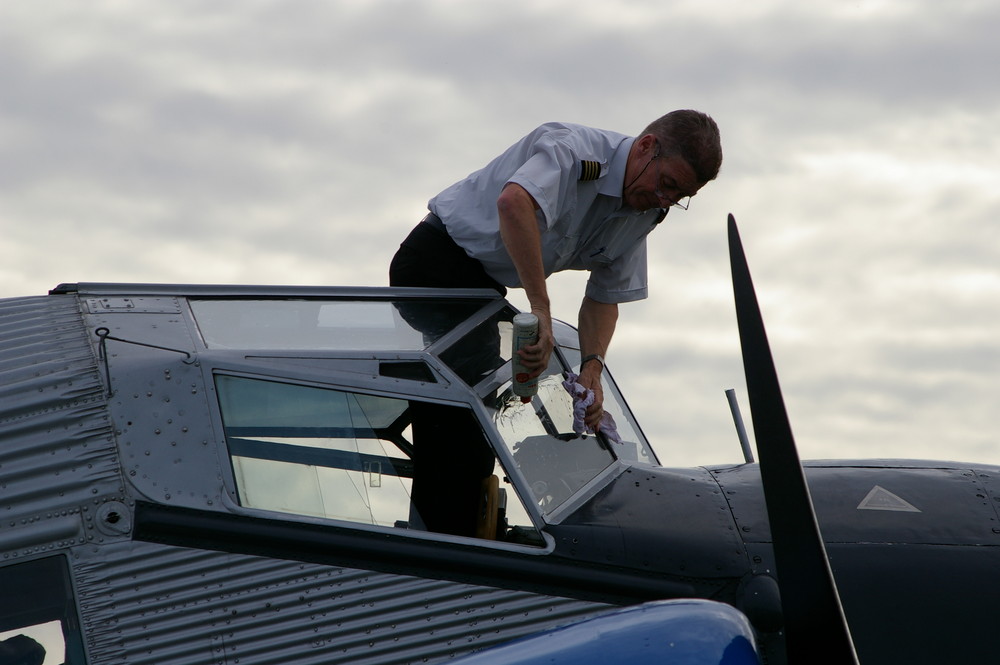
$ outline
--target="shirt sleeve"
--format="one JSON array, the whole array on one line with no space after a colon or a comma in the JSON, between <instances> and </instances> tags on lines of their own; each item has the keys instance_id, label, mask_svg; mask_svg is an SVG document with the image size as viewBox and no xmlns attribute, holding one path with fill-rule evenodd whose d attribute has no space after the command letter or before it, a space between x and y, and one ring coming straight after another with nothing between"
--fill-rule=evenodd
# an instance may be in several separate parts
<instances>
[{"instance_id":1,"label":"shirt sleeve","mask_svg":"<svg viewBox=\"0 0 1000 665\"><path fill-rule=\"evenodd\" d=\"M635 301L645 299L648 295L646 239L644 238L629 251L623 254L609 265L591 270L586 289L586 295L593 300L603 303L614 304Z\"/></svg>"},{"instance_id":2,"label":"shirt sleeve","mask_svg":"<svg viewBox=\"0 0 1000 665\"><path fill-rule=\"evenodd\" d=\"M536 141L531 154L521 167L509 178L508 182L520 185L529 193L538 205L547 228L551 228L558 220L576 205L575 186L578 179L579 161L569 146L552 134L545 134Z\"/></svg>"}]
</instances>

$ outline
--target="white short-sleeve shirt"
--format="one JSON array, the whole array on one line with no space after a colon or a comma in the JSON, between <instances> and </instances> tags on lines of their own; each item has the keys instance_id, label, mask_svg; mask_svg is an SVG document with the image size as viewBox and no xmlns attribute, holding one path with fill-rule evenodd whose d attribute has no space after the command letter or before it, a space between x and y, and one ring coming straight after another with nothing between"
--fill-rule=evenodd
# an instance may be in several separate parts
<instances>
[{"instance_id":1,"label":"white short-sleeve shirt","mask_svg":"<svg viewBox=\"0 0 1000 665\"><path fill-rule=\"evenodd\" d=\"M536 213L541 239L543 264L546 276L562 270L589 270L590 274L586 292L589 297L603 303L622 303L647 297L646 236L663 218L665 211L659 208L641 212L621 205L626 162L635 137L573 124L549 123L537 128L488 164L429 200L428 208L442 220L455 242L474 258L480 261L489 275L507 287L521 286L517 273L500 236L496 201L507 182L521 185L534 199L540 208Z\"/></svg>"}]
</instances>

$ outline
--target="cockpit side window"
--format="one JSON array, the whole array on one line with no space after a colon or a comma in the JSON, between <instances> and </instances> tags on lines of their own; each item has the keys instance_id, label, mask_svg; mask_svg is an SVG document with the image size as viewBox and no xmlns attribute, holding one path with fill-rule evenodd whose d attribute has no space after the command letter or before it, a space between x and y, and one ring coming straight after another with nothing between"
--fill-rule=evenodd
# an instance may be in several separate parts
<instances>
[{"instance_id":1,"label":"cockpit side window","mask_svg":"<svg viewBox=\"0 0 1000 665\"><path fill-rule=\"evenodd\" d=\"M0 663L64 663L68 665L85 665L84 649L65 558L56 556L0 567Z\"/></svg>"},{"instance_id":2,"label":"cockpit side window","mask_svg":"<svg viewBox=\"0 0 1000 665\"><path fill-rule=\"evenodd\" d=\"M512 486L502 484L506 476L470 408L342 390L220 374L215 379L240 503L243 507L387 527L404 528L538 545L542 544Z\"/></svg>"}]
</instances>

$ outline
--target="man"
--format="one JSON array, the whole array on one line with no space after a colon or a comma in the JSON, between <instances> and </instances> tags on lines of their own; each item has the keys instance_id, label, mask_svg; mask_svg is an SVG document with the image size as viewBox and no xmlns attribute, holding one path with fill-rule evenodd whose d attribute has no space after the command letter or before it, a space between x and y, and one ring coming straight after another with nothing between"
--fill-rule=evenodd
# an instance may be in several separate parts
<instances>
[{"instance_id":1,"label":"man","mask_svg":"<svg viewBox=\"0 0 1000 665\"><path fill-rule=\"evenodd\" d=\"M617 324L618 304L647 297L646 236L664 217L671 206L688 207L683 203L718 175L722 157L718 126L709 116L694 110L673 111L650 124L638 138L573 124L553 123L542 125L478 171L440 193L429 202L430 213L404 240L390 267L390 283L395 286L457 287L489 287L506 294L506 287L522 287L539 322L539 341L520 352L525 366L537 377L547 367L554 345L546 276L561 270L590 270L590 276L578 319L581 355L580 384L594 391L596 399L586 412L585 423L591 429L597 429L603 415L603 396L600 381L605 356Z\"/></svg>"}]
</instances>

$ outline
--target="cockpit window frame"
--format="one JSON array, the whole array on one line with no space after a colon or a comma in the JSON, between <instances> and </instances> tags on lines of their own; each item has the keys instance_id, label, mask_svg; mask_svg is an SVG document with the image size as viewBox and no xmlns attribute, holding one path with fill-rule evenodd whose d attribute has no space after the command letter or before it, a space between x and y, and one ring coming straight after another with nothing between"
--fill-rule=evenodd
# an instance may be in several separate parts
<instances>
[{"instance_id":1,"label":"cockpit window frame","mask_svg":"<svg viewBox=\"0 0 1000 665\"><path fill-rule=\"evenodd\" d=\"M263 368L257 361L261 358L245 359L231 352L205 353L202 362L207 386L211 392L213 426L218 433L219 463L225 472L223 480L226 492L223 496L227 509L238 514L272 517L282 520L402 536L535 553L549 553L556 544L544 530L546 522L540 510L530 499L526 481L507 454L506 447L495 438L495 433L481 423L489 422L480 401L458 399L448 382L422 385L428 392L420 395L420 400L428 403L469 409L483 428L486 439L518 495L507 500L521 502L534 530L541 536L544 545L537 546L445 534L431 531L403 530L357 522L249 508L241 505L235 473L232 466L214 377L219 375L290 384L329 390L336 390L396 399L413 399L412 386L401 385L402 379L343 374L324 380L315 375L280 364L281 356L269 355L266 359L276 361ZM421 358L453 383L458 380L439 361L424 352L413 352L411 359ZM316 354L324 356L316 359L329 359L326 354Z\"/></svg>"}]
</instances>

